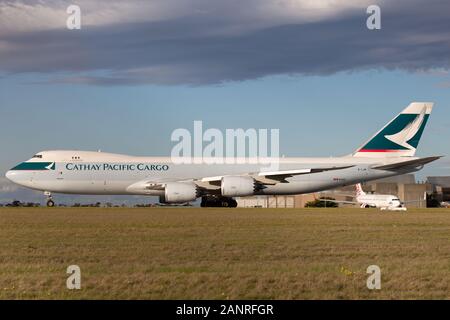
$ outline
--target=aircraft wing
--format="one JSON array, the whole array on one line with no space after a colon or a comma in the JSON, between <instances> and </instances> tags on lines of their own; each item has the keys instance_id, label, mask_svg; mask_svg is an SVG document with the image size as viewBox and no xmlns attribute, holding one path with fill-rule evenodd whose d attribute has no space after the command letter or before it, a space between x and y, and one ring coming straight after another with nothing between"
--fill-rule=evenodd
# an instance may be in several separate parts
<instances>
[{"instance_id":1,"label":"aircraft wing","mask_svg":"<svg viewBox=\"0 0 450 320\"><path fill-rule=\"evenodd\" d=\"M220 189L222 178L225 176L215 176L213 177L206 177L198 179L194 178L188 179L154 179L150 178L139 181L131 185L127 189L130 191L145 191L143 190L153 191L164 190L166 184L172 182L193 182L200 188L211 191ZM310 168L289 170L268 172L251 173L241 174L241 176L249 176L255 179L255 181L263 185L273 185L279 183L288 183L286 179L294 176L317 173L327 171L347 169L355 165L349 165L347 166L340 166L317 168Z\"/></svg>"},{"instance_id":2,"label":"aircraft wing","mask_svg":"<svg viewBox=\"0 0 450 320\"><path fill-rule=\"evenodd\" d=\"M299 175L311 174L316 173L327 171L340 170L349 168L355 165L350 165L337 167L339 166L316 168L311 168L288 170L281 171L263 172L243 174L241 176L249 176L253 178L258 182L265 185L273 185L277 183L285 183L289 182L285 179ZM217 176L213 177L206 177L198 180L199 182L203 182L208 183L214 185L220 185L221 180L225 176Z\"/></svg>"},{"instance_id":3,"label":"aircraft wing","mask_svg":"<svg viewBox=\"0 0 450 320\"><path fill-rule=\"evenodd\" d=\"M318 200L326 202L330 202L346 204L359 205L360 203L352 201L345 201L337 200L327 199L319 198Z\"/></svg>"},{"instance_id":4,"label":"aircraft wing","mask_svg":"<svg viewBox=\"0 0 450 320\"><path fill-rule=\"evenodd\" d=\"M340 170L349 168L355 165L349 165L347 166L342 166L338 167L338 166L318 168L301 169L295 170L278 171L270 172L262 172L252 176L258 181L264 183L264 181L273 181L267 184L274 184L273 182L277 183L281 182L282 183L287 183L287 178L293 177L299 175L311 174L316 173L328 171Z\"/></svg>"},{"instance_id":5,"label":"aircraft wing","mask_svg":"<svg viewBox=\"0 0 450 320\"><path fill-rule=\"evenodd\" d=\"M328 195L326 196L342 196L356 198L356 195L353 193L354 194L348 193L333 192L331 193L332 192L321 191L326 194Z\"/></svg>"},{"instance_id":6,"label":"aircraft wing","mask_svg":"<svg viewBox=\"0 0 450 320\"><path fill-rule=\"evenodd\" d=\"M410 200L402 201L403 204L416 203L422 203L427 201L427 194L425 191L422 199L412 200Z\"/></svg>"},{"instance_id":7,"label":"aircraft wing","mask_svg":"<svg viewBox=\"0 0 450 320\"><path fill-rule=\"evenodd\" d=\"M401 201L402 204L417 203L422 203L426 201L426 199L421 199L423 200L413 200Z\"/></svg>"},{"instance_id":8,"label":"aircraft wing","mask_svg":"<svg viewBox=\"0 0 450 320\"><path fill-rule=\"evenodd\" d=\"M393 171L404 169L413 169L434 161L442 157L443 156L431 156L433 157L428 157L411 160L402 162L384 165L381 165L372 167L372 169L384 170Z\"/></svg>"}]
</instances>

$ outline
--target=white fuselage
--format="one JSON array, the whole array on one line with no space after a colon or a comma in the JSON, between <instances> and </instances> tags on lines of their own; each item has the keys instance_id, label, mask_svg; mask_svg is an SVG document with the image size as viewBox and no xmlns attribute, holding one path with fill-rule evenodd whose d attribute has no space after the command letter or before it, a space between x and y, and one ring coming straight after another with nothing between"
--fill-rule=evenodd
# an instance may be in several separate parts
<instances>
[{"instance_id":1,"label":"white fuselage","mask_svg":"<svg viewBox=\"0 0 450 320\"><path fill-rule=\"evenodd\" d=\"M241 175L253 172L260 172L263 165L250 163L238 164L207 164L203 163L181 164L175 164L170 157L138 157L100 152L80 151L44 151L7 172L7 178L18 184L33 189L57 193L84 194L142 194L159 196L163 192L159 190L145 190L139 187L142 181L186 181L200 179L207 177ZM406 171L395 171L372 169L372 166L394 163L404 161L400 158L370 158L345 156L333 158L279 158L279 170L288 170L323 167L352 165L351 167L341 170L321 172L291 177L284 182L269 185L254 194L280 195L285 194L297 194L315 192L405 173Z\"/></svg>"},{"instance_id":2,"label":"white fuselage","mask_svg":"<svg viewBox=\"0 0 450 320\"><path fill-rule=\"evenodd\" d=\"M356 197L357 202L363 207L372 207L388 209L394 208L398 208L402 207L402 203L398 197L393 195L371 194L363 194L365 195L360 195Z\"/></svg>"}]
</instances>

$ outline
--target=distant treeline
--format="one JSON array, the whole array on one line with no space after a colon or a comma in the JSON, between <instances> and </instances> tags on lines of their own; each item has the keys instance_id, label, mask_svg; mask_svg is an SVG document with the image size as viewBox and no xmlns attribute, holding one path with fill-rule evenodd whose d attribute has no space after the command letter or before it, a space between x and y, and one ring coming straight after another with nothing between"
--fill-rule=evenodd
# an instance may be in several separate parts
<instances>
[{"instance_id":1,"label":"distant treeline","mask_svg":"<svg viewBox=\"0 0 450 320\"><path fill-rule=\"evenodd\" d=\"M0 207L39 207L40 205L39 203L27 202L23 202L16 200L15 200L10 203L2 204L0 204Z\"/></svg>"},{"instance_id":2,"label":"distant treeline","mask_svg":"<svg viewBox=\"0 0 450 320\"><path fill-rule=\"evenodd\" d=\"M122 207L153 207L162 206L161 204L153 204L155 203L147 204L136 204L132 205L122 204L114 204L109 202L105 203L98 202L94 203L84 204L79 203L75 203L71 205L63 204L59 204L55 206L62 207L103 207L110 208L117 207L115 208ZM3 204L0 203L0 207L40 207L41 205L40 203L28 202L22 202L18 200L13 201L9 203ZM165 205L163 206L168 206L169 205Z\"/></svg>"}]
</instances>

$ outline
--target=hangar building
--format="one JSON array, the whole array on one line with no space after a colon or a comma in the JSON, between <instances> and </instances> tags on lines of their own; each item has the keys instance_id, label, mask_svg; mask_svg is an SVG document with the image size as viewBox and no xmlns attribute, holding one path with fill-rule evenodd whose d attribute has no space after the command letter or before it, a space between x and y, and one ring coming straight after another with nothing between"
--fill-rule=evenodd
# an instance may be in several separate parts
<instances>
[{"instance_id":1,"label":"hangar building","mask_svg":"<svg viewBox=\"0 0 450 320\"><path fill-rule=\"evenodd\" d=\"M427 182L417 182L413 173L369 182L363 184L364 191L380 194L388 194L397 195L401 201L406 201L408 207L426 208L427 204L427 196L432 194L437 197L440 202L445 201L450 201L450 177L428 177ZM242 197L236 199L239 207L285 208L303 208L307 202L312 201L321 197L331 197L337 200L344 201L354 201L355 188L353 185L341 188L312 194L308 194L289 196L264 196ZM339 204L343 206L353 206L350 204Z\"/></svg>"}]
</instances>

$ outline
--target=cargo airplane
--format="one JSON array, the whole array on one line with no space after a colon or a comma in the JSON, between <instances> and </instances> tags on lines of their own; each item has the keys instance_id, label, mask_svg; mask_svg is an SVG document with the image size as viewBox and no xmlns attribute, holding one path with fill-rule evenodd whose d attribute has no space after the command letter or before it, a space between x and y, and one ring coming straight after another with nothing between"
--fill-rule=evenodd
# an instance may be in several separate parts
<instances>
[{"instance_id":1,"label":"cargo airplane","mask_svg":"<svg viewBox=\"0 0 450 320\"><path fill-rule=\"evenodd\" d=\"M339 157L307 158L279 158L279 170L267 172L260 169L260 165L249 162L244 164L197 164L176 164L171 157L139 157L101 152L60 150L39 152L30 159L18 164L5 174L8 179L27 188L44 191L48 206L53 206L52 193L109 195L116 194L159 196L161 203L183 203L202 198L201 206L222 206L235 207L237 204L233 197L260 195L284 195L310 193L382 178L418 171L426 164L440 158L439 156L423 157L414 157L417 147L433 107L433 103L423 102L413 102L352 154Z\"/></svg>"}]
</instances>

